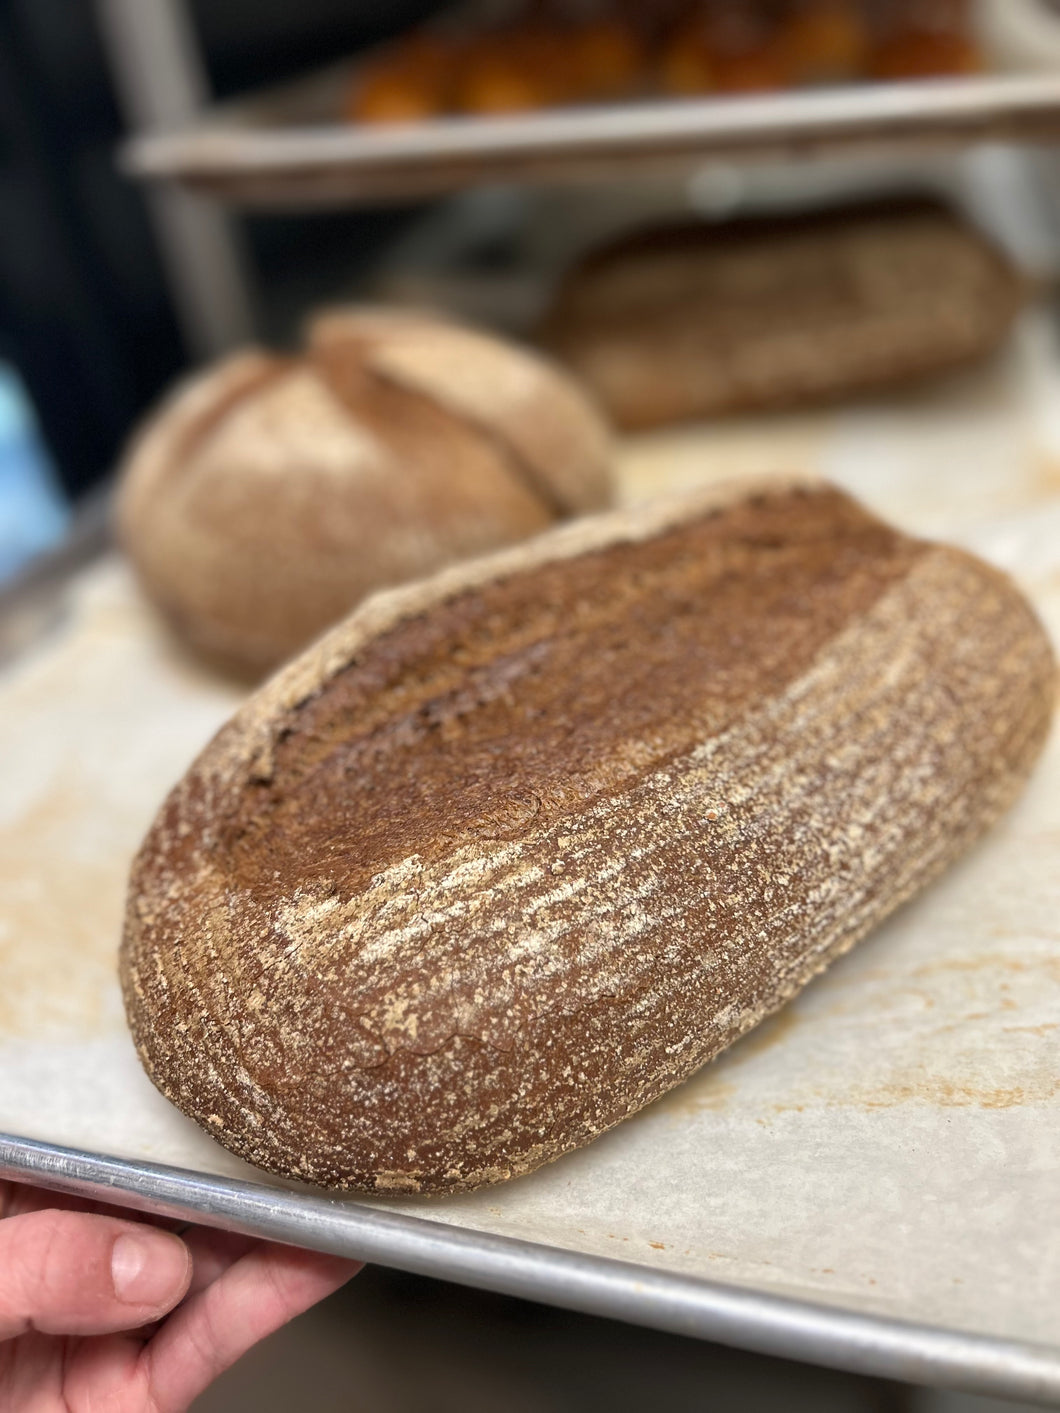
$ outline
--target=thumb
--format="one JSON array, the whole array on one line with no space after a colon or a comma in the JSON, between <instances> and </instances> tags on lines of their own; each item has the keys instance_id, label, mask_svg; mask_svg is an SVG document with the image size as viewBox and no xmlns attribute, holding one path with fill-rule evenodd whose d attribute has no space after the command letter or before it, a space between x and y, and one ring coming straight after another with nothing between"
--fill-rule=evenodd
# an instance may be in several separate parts
<instances>
[{"instance_id":1,"label":"thumb","mask_svg":"<svg viewBox=\"0 0 1060 1413\"><path fill-rule=\"evenodd\" d=\"M31 1329L48 1334L95 1335L131 1329L160 1318L185 1296L191 1276L191 1256L181 1239L150 1226L97 1215L59 1210L44 1210L0 1220L0 1340L15 1337Z\"/></svg>"}]
</instances>

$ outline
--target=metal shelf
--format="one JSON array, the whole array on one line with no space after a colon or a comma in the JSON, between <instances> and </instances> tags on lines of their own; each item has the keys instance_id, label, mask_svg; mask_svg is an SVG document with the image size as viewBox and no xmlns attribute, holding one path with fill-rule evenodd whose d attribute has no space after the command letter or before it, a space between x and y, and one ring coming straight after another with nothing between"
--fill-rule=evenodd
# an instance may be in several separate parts
<instances>
[{"instance_id":1,"label":"metal shelf","mask_svg":"<svg viewBox=\"0 0 1060 1413\"><path fill-rule=\"evenodd\" d=\"M813 159L856 152L958 147L984 141L1043 143L1060 140L1060 76L1003 75L848 87L736 98L628 103L609 107L552 110L501 118L448 118L399 126L373 127L325 122L350 74L349 65L206 112L198 121L172 131L142 134L129 144L123 157L126 170L141 178L175 181L190 190L246 206L313 207L433 195L487 182L571 182L693 167L708 160Z\"/></svg>"}]
</instances>

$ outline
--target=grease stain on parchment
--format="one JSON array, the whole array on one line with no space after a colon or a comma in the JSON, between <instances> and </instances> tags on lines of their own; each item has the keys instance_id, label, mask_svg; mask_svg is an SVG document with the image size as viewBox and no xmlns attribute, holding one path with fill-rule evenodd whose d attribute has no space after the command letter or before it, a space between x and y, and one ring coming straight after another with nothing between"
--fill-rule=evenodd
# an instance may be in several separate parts
<instances>
[{"instance_id":1,"label":"grease stain on parchment","mask_svg":"<svg viewBox=\"0 0 1060 1413\"><path fill-rule=\"evenodd\" d=\"M851 1101L868 1110L893 1107L912 1102L926 1103L941 1108L1008 1109L1027 1105L1047 1103L1060 1093L1060 1076L1053 1078L1043 1075L1014 1086L989 1086L929 1075L910 1077L867 1092L851 1091Z\"/></svg>"},{"instance_id":2,"label":"grease stain on parchment","mask_svg":"<svg viewBox=\"0 0 1060 1413\"><path fill-rule=\"evenodd\" d=\"M914 1104L944 1110L969 1109L997 1111L1054 1104L1060 1096L1060 1021L1050 1021L1046 1003L1060 981L1060 951L1052 952L1038 929L1037 948L1020 955L999 948L927 959L901 973L863 966L856 979L856 996L816 1009L789 1005L752 1031L695 1076L643 1111L679 1124L702 1114L749 1106L767 1128L778 1116L830 1109L876 1111ZM792 1031L807 1021L823 1029L814 1039L824 1045L808 1073L802 1064L767 1096L741 1084L740 1067L789 1040ZM836 1026L876 1028L878 1043L856 1075L832 1063ZM816 993L820 1000L828 995L827 979Z\"/></svg>"},{"instance_id":3,"label":"grease stain on parchment","mask_svg":"<svg viewBox=\"0 0 1060 1413\"><path fill-rule=\"evenodd\" d=\"M952 956L944 957L918 967L912 975L921 978L958 973L974 973L987 972L1025 976L1033 973L1042 974L1051 979L1060 982L1060 951L1054 956L1038 956L1018 957L1002 953L982 953L965 956Z\"/></svg>"},{"instance_id":4,"label":"grease stain on parchment","mask_svg":"<svg viewBox=\"0 0 1060 1413\"><path fill-rule=\"evenodd\" d=\"M93 1035L122 1024L116 1001L115 972L128 860L94 857L90 839L77 835L91 809L86 807L87 782L68 775L52 785L10 823L0 828L0 1041L22 1036Z\"/></svg>"},{"instance_id":5,"label":"grease stain on parchment","mask_svg":"<svg viewBox=\"0 0 1060 1413\"><path fill-rule=\"evenodd\" d=\"M814 1105L830 1108L859 1108L868 1112L912 1104L921 1104L940 1109L971 1108L986 1110L1001 1110L1048 1103L1060 1095L1060 1073L1055 1077L1045 1074L1031 1077L1016 1085L995 1086L925 1073L909 1073L874 1086L857 1086L847 1091L828 1092L820 1089L812 1091ZM775 1113L804 1112L807 1103L781 1102L772 1106Z\"/></svg>"},{"instance_id":6,"label":"grease stain on parchment","mask_svg":"<svg viewBox=\"0 0 1060 1413\"><path fill-rule=\"evenodd\" d=\"M1036 928L1034 941L1021 952L988 947L976 952L957 952L923 961L901 976L873 977L855 1007L831 1007L820 1019L849 1027L875 1021L881 1028L871 1066L850 1080L833 1073L791 1095L782 1096L773 1107L778 1114L814 1108L857 1108L867 1112L914 1104L939 1109L1005 1110L1054 1104L1060 1096L1060 1020L1051 1020L1060 976L1060 950L1052 951L1049 938ZM891 1031L892 1018L902 1018L900 1036ZM933 992L935 1005L923 1005Z\"/></svg>"},{"instance_id":7,"label":"grease stain on parchment","mask_svg":"<svg viewBox=\"0 0 1060 1413\"><path fill-rule=\"evenodd\" d=\"M793 1006L789 1005L759 1024L718 1057L682 1084L657 1100L644 1111L646 1115L681 1120L706 1112L724 1110L736 1092L737 1085L731 1077L739 1067L783 1042L801 1019Z\"/></svg>"},{"instance_id":8,"label":"grease stain on parchment","mask_svg":"<svg viewBox=\"0 0 1060 1413\"><path fill-rule=\"evenodd\" d=\"M1047 497L1060 493L1060 460L1054 455L1044 451L1036 454L1032 462L1034 494L1039 497L1044 493Z\"/></svg>"}]
</instances>

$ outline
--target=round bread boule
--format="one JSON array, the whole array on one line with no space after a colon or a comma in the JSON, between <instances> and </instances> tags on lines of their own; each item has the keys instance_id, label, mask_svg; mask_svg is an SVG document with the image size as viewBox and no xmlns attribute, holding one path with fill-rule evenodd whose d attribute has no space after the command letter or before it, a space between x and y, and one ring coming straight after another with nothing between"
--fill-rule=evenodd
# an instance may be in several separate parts
<instances>
[{"instance_id":1,"label":"round bread boule","mask_svg":"<svg viewBox=\"0 0 1060 1413\"><path fill-rule=\"evenodd\" d=\"M450 562L519 541L560 519L605 507L610 499L608 434L601 418L571 380L542 359L495 338L434 317L397 310L353 309L323 313L310 326L305 353L293 358L250 349L233 355L180 386L138 435L125 461L117 500L118 533L146 592L187 645L231 670L258 677L300 648L374 590L420 577Z\"/></svg>"}]
</instances>

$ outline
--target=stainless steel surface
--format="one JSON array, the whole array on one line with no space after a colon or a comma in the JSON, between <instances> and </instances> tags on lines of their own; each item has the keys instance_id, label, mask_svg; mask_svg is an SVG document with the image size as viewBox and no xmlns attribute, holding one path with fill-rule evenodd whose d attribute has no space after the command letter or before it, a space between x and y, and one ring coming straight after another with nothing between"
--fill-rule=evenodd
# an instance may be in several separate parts
<instances>
[{"instance_id":1,"label":"stainless steel surface","mask_svg":"<svg viewBox=\"0 0 1060 1413\"><path fill-rule=\"evenodd\" d=\"M774 1355L919 1384L939 1385L1052 1405L1060 1403L1060 1353L1033 1345L977 1337L755 1292L529 1242L457 1228L360 1204L162 1166L105 1157L0 1134L0 1179L27 1180L58 1191L335 1254L386 1264L398 1269Z\"/></svg>"},{"instance_id":2,"label":"stainless steel surface","mask_svg":"<svg viewBox=\"0 0 1060 1413\"><path fill-rule=\"evenodd\" d=\"M1007 75L861 86L738 98L630 103L610 107L558 110L501 118L448 118L402 126L370 127L335 122L340 93L351 72L348 65L293 86L216 110L191 127L141 136L126 148L125 167L139 177L175 179L192 189L237 202L276 206L321 205L438 193L485 181L565 181L629 175L633 169L690 167L709 159L808 158L850 151L965 144L982 140L1052 142L1060 138L1060 77Z\"/></svg>"}]
</instances>

